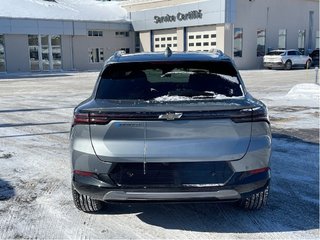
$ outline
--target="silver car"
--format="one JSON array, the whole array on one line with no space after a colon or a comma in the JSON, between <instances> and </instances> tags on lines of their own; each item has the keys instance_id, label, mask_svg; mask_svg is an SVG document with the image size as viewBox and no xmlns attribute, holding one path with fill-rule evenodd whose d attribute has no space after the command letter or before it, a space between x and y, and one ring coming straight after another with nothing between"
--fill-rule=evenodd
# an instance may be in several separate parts
<instances>
[{"instance_id":1,"label":"silver car","mask_svg":"<svg viewBox=\"0 0 320 240\"><path fill-rule=\"evenodd\" d=\"M98 78L91 97L78 105L74 111L74 118L71 130L72 190L75 206L85 212L94 212L100 210L104 203L130 201L140 202L161 201L181 202L188 201L210 201L235 202L245 209L259 209L266 204L269 192L271 141L270 125L266 107L263 103L255 99L248 93L232 60L219 51L211 53L199 52L173 53L168 49L165 53L116 54L107 61Z\"/></svg>"},{"instance_id":2,"label":"silver car","mask_svg":"<svg viewBox=\"0 0 320 240\"><path fill-rule=\"evenodd\" d=\"M311 57L303 55L302 53L296 50L292 49L290 50L277 50L271 51L264 56L263 59L264 67L269 69L276 68L283 68L287 70L291 70L294 67L303 67L308 70L311 66L312 61Z\"/></svg>"}]
</instances>

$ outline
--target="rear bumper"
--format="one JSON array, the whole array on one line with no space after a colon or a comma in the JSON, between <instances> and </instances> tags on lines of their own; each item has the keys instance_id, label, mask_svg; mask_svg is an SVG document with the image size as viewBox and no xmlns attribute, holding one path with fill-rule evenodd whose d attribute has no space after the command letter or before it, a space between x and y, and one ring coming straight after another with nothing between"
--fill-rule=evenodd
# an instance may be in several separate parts
<instances>
[{"instance_id":1,"label":"rear bumper","mask_svg":"<svg viewBox=\"0 0 320 240\"><path fill-rule=\"evenodd\" d=\"M280 62L264 62L264 67L267 68L282 68L284 67L284 63Z\"/></svg>"},{"instance_id":2,"label":"rear bumper","mask_svg":"<svg viewBox=\"0 0 320 240\"><path fill-rule=\"evenodd\" d=\"M125 187L115 186L111 184L93 177L73 176L73 185L76 190L83 195L87 195L94 199L109 202L173 202L177 202L190 201L194 202L203 201L215 201L222 202L235 201L260 191L270 182L270 169L268 170L257 174L239 173L235 173L229 181L222 186L217 186L202 184L190 187L188 186L139 186Z\"/></svg>"}]
</instances>

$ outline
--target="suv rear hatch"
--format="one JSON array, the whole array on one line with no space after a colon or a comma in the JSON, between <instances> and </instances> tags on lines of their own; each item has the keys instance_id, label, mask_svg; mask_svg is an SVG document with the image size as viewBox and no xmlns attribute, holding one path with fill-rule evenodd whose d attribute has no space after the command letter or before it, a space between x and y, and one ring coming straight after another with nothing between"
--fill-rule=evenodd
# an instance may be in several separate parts
<instances>
[{"instance_id":1,"label":"suv rear hatch","mask_svg":"<svg viewBox=\"0 0 320 240\"><path fill-rule=\"evenodd\" d=\"M90 127L92 144L97 155L102 161L117 162L182 162L227 161L240 159L245 155L250 141L251 131L251 102L245 98L237 72L230 61L212 61L208 62L167 62L119 63L108 65L102 74L95 95L95 107L86 110L90 115Z\"/></svg>"},{"instance_id":2,"label":"suv rear hatch","mask_svg":"<svg viewBox=\"0 0 320 240\"><path fill-rule=\"evenodd\" d=\"M251 109L247 106L239 105L232 105L221 102L220 104L207 110L197 111L185 111L181 108L176 107L174 112L173 110L162 111L160 109L165 107L158 107L160 111L146 111L146 108L133 107L134 112L110 112L113 108L97 111L91 110L90 116L91 122L90 127L92 144L97 155L102 161L117 162L177 162L218 161L227 161L240 159L245 155L250 141L251 131ZM223 110L217 110L223 106ZM216 107L216 111L211 109ZM177 119L173 119L175 115Z\"/></svg>"},{"instance_id":3,"label":"suv rear hatch","mask_svg":"<svg viewBox=\"0 0 320 240\"><path fill-rule=\"evenodd\" d=\"M264 62L270 63L281 62L282 62L282 56L284 56L285 52L283 51L272 51L268 53L264 56Z\"/></svg>"}]
</instances>

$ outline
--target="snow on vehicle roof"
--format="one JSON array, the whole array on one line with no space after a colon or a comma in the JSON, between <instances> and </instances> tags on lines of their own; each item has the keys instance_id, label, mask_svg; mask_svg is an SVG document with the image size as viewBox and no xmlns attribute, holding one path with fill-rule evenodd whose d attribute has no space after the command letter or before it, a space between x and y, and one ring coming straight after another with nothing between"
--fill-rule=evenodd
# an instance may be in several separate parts
<instances>
[{"instance_id":1,"label":"snow on vehicle roof","mask_svg":"<svg viewBox=\"0 0 320 240\"><path fill-rule=\"evenodd\" d=\"M127 11L116 2L109 2L93 0L57 0L53 1L37 0L0 0L0 17L13 18L23 18L46 19L73 20L98 21L127 21Z\"/></svg>"}]
</instances>

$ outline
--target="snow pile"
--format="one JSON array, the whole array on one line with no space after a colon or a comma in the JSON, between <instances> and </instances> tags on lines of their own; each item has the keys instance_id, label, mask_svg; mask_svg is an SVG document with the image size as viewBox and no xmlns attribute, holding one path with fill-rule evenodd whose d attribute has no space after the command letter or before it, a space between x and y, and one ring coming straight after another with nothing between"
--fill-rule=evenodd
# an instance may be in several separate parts
<instances>
[{"instance_id":1,"label":"snow pile","mask_svg":"<svg viewBox=\"0 0 320 240\"><path fill-rule=\"evenodd\" d=\"M320 94L320 85L309 83L305 83L303 84L298 84L293 87L288 93L286 96L287 99L298 100L298 99L311 100L319 100Z\"/></svg>"},{"instance_id":2,"label":"snow pile","mask_svg":"<svg viewBox=\"0 0 320 240\"><path fill-rule=\"evenodd\" d=\"M279 128L306 129L319 129L319 112L320 86L316 84L312 83L305 83L301 84L298 84L292 87L286 95L277 97L278 96L270 97L265 101L270 111L271 121L274 126Z\"/></svg>"},{"instance_id":3,"label":"snow pile","mask_svg":"<svg viewBox=\"0 0 320 240\"><path fill-rule=\"evenodd\" d=\"M118 2L108 2L92 0L58 0L54 1L34 0L0 0L0 17L19 18L53 19L74 20L104 21L125 21L128 19L126 10L120 6Z\"/></svg>"}]
</instances>

